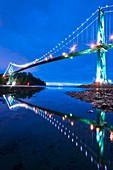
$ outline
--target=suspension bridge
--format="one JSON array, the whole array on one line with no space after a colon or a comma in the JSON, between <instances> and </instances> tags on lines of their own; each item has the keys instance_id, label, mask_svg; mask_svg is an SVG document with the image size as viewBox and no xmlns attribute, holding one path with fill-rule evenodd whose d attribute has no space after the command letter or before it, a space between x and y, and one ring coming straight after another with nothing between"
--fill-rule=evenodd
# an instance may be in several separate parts
<instances>
[{"instance_id":1,"label":"suspension bridge","mask_svg":"<svg viewBox=\"0 0 113 170\"><path fill-rule=\"evenodd\" d=\"M13 63L10 62L4 74L3 75L4 77L8 77L8 83L6 84L11 84L11 86L14 82L14 75L19 72L27 69L33 67L64 59L71 58L88 54L97 53L96 75L95 83L100 84L100 83L105 84L108 82L107 79L107 73L106 68L107 70L106 61L106 52L111 49L113 48L113 36L112 31L113 33L112 19L111 21L113 10L113 5L109 6L107 5L104 7L100 7L88 18L87 18L85 22L80 25L77 29L70 34L63 40L54 47L52 49L42 56L38 58L32 62L26 64L20 65Z\"/></svg>"}]
</instances>

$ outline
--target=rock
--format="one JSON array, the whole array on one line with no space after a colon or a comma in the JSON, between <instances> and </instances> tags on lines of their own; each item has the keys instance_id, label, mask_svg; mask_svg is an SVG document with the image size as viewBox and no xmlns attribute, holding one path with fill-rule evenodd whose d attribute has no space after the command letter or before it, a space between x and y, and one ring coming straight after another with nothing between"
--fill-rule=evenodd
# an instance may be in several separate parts
<instances>
[{"instance_id":1,"label":"rock","mask_svg":"<svg viewBox=\"0 0 113 170\"><path fill-rule=\"evenodd\" d=\"M90 110L87 112L92 113L93 113L93 110Z\"/></svg>"}]
</instances>

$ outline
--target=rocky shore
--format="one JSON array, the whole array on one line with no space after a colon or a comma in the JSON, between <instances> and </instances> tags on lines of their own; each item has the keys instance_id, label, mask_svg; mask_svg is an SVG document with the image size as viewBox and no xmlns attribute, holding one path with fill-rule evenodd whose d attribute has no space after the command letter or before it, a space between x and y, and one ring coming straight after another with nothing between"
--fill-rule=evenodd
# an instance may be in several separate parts
<instances>
[{"instance_id":1,"label":"rocky shore","mask_svg":"<svg viewBox=\"0 0 113 170\"><path fill-rule=\"evenodd\" d=\"M80 92L66 92L67 95L71 95L70 96L83 101L87 102L92 104L92 107L101 109L102 110L106 112L113 112L113 88L108 88L110 87L105 88L106 87L102 88L94 88L90 89ZM85 87L87 87L86 85Z\"/></svg>"},{"instance_id":2,"label":"rocky shore","mask_svg":"<svg viewBox=\"0 0 113 170\"><path fill-rule=\"evenodd\" d=\"M98 89L103 88L101 89L106 88L113 88L113 84L99 84L93 83L95 84L83 84L78 86L78 87L83 88L100 88Z\"/></svg>"}]
</instances>

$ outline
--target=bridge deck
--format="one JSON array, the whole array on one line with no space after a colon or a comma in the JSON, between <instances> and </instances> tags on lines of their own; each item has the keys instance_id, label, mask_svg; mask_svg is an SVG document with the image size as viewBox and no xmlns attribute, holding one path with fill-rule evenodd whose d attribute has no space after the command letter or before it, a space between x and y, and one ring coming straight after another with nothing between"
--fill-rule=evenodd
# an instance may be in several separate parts
<instances>
[{"instance_id":1,"label":"bridge deck","mask_svg":"<svg viewBox=\"0 0 113 170\"><path fill-rule=\"evenodd\" d=\"M103 51L106 51L112 48L113 48L113 43L110 44L98 45L93 48L90 48L76 52L68 54L67 54L53 58L46 60L45 60L38 62L34 62L34 64L31 64L23 68L18 69L17 71L13 72L13 74L15 74L19 72L27 69L32 67L44 64L56 61L68 58L79 56L87 54L90 54L98 51L99 49Z\"/></svg>"}]
</instances>

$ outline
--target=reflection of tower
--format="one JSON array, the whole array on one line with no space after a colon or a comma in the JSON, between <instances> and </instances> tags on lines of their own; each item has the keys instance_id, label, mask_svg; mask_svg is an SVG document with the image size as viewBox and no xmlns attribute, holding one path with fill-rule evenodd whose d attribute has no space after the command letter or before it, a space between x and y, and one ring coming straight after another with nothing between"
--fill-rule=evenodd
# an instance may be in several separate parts
<instances>
[{"instance_id":1,"label":"reflection of tower","mask_svg":"<svg viewBox=\"0 0 113 170\"><path fill-rule=\"evenodd\" d=\"M10 110L10 108L14 103L14 96L12 95L8 95L8 96L7 98L4 94L3 96L9 108Z\"/></svg>"},{"instance_id":2,"label":"reflection of tower","mask_svg":"<svg viewBox=\"0 0 113 170\"><path fill-rule=\"evenodd\" d=\"M104 149L104 144L105 130L103 127L105 120L105 112L102 111L98 109L96 111L97 117L97 121L96 134L97 148L97 156L99 164L100 169L104 168L103 167L103 163Z\"/></svg>"},{"instance_id":3,"label":"reflection of tower","mask_svg":"<svg viewBox=\"0 0 113 170\"><path fill-rule=\"evenodd\" d=\"M12 105L14 104L14 97L10 95L8 97L9 104Z\"/></svg>"}]
</instances>

